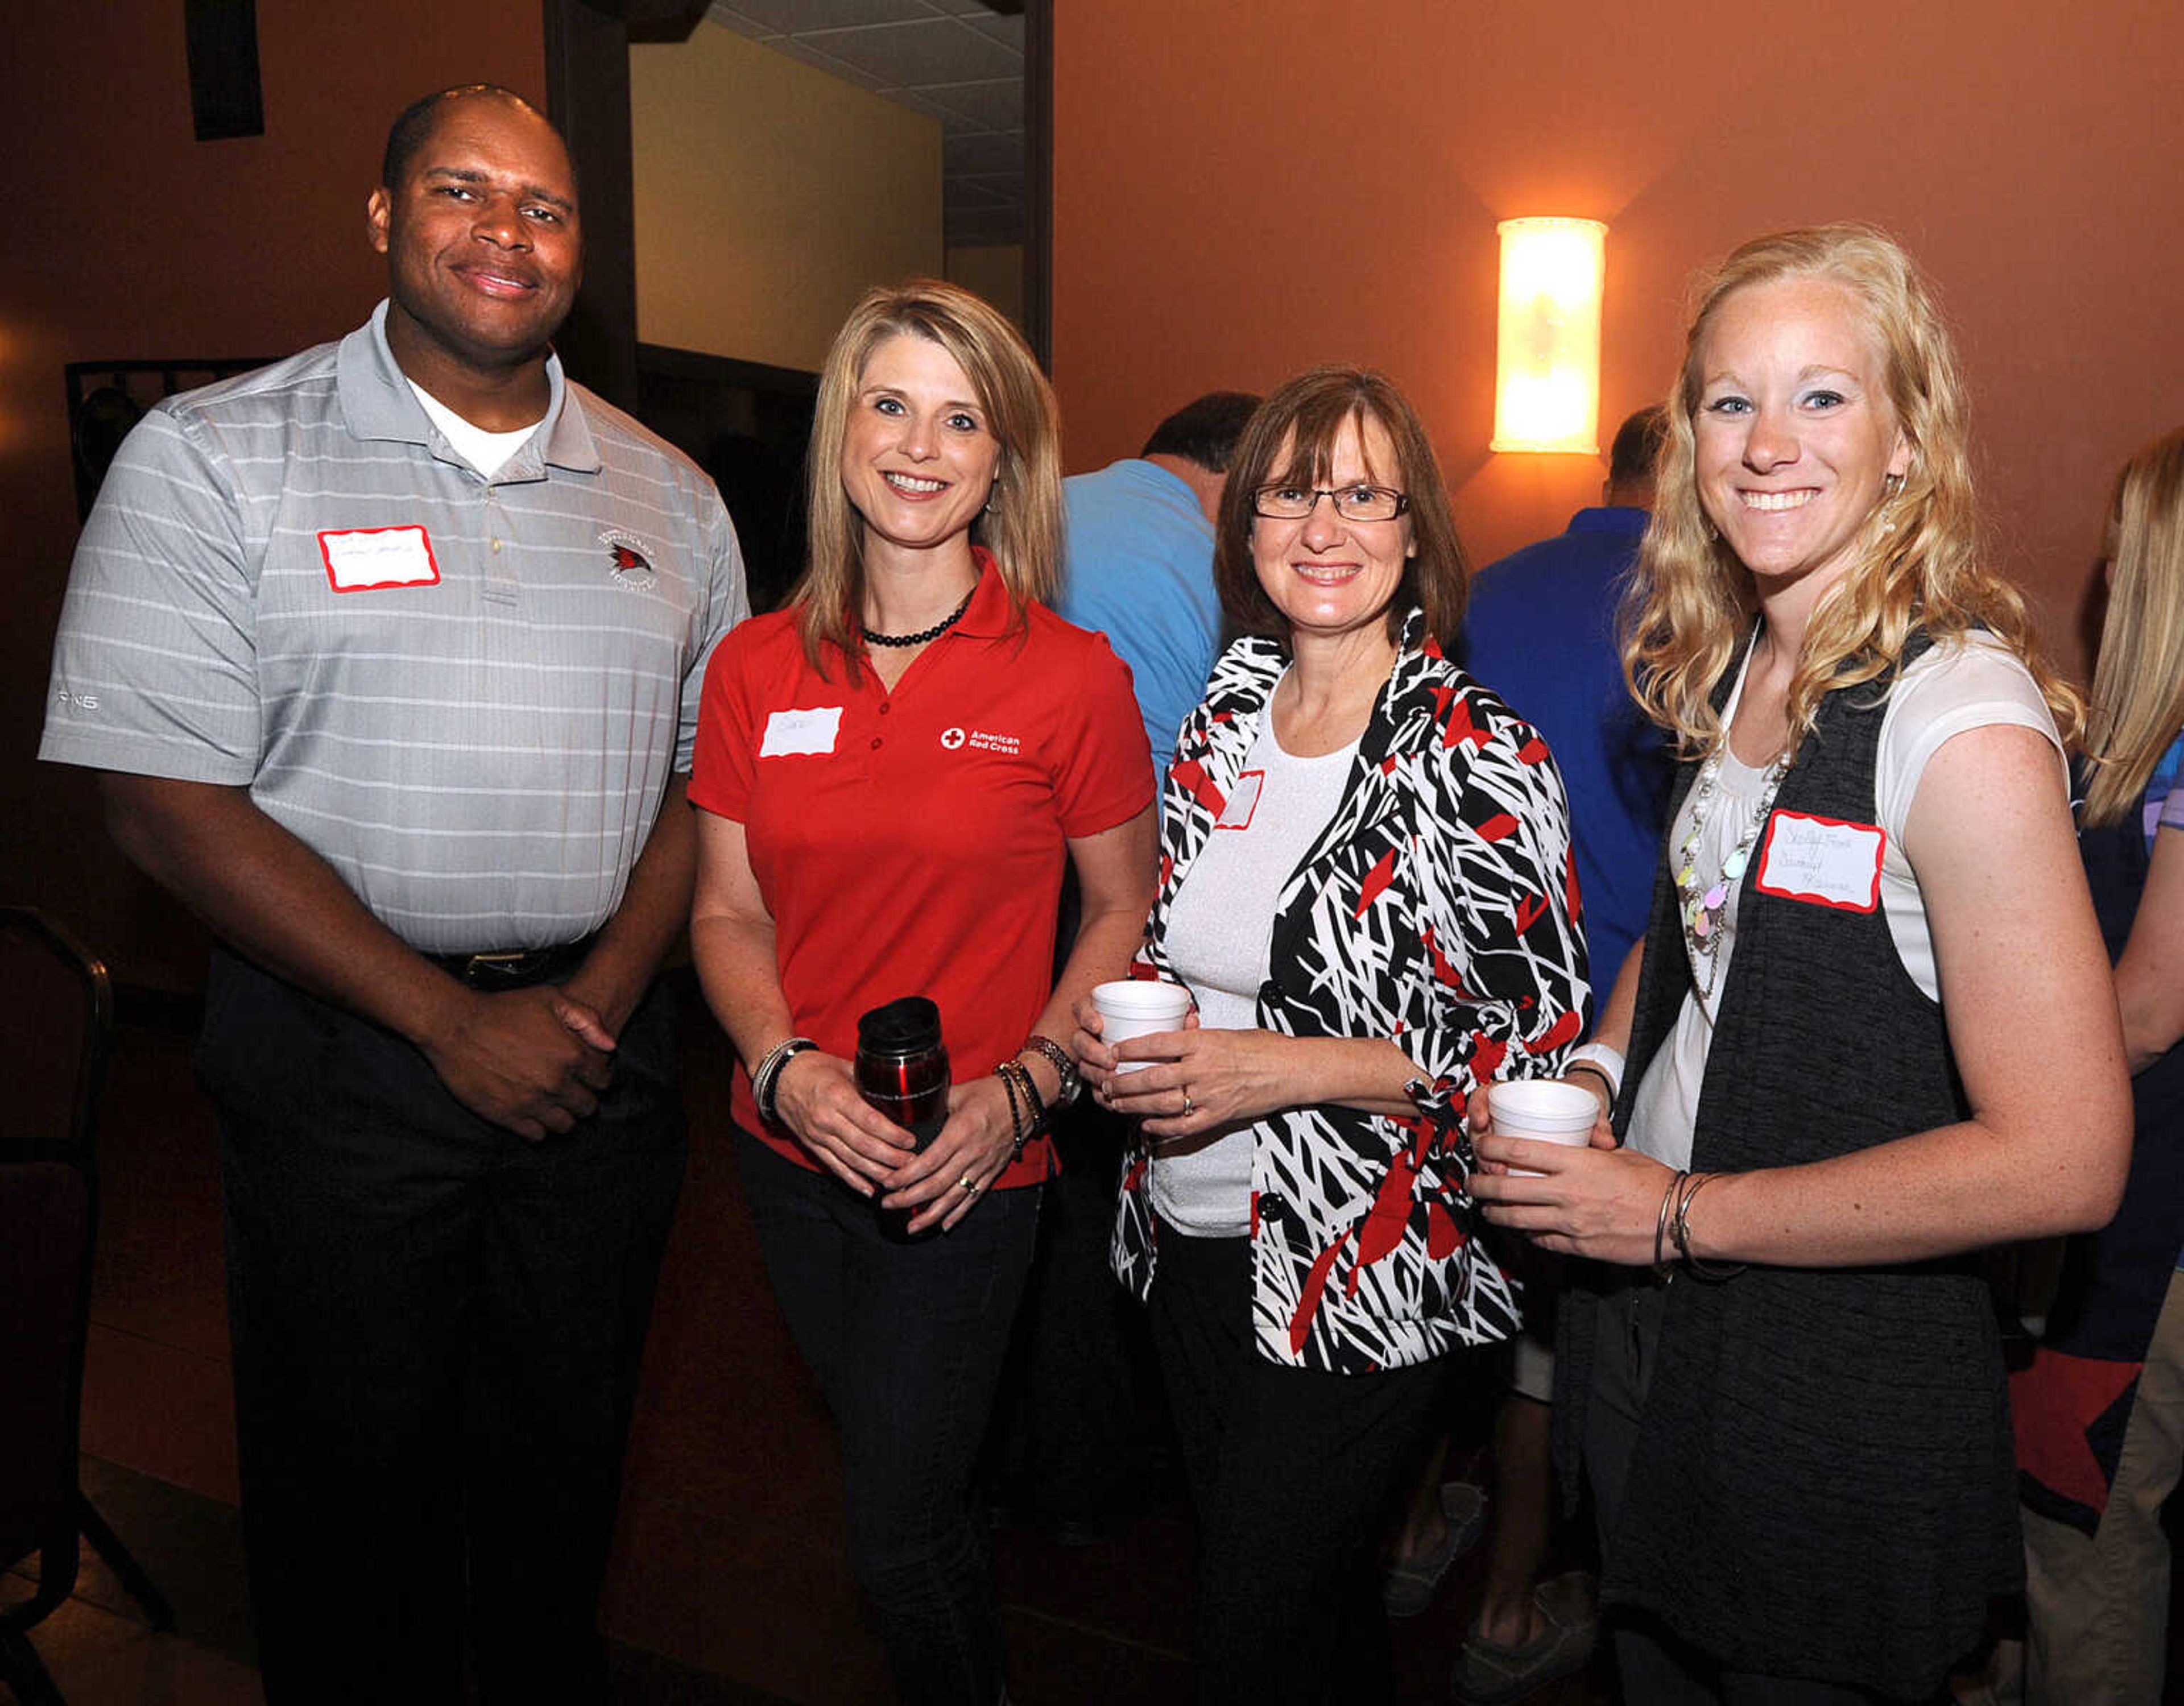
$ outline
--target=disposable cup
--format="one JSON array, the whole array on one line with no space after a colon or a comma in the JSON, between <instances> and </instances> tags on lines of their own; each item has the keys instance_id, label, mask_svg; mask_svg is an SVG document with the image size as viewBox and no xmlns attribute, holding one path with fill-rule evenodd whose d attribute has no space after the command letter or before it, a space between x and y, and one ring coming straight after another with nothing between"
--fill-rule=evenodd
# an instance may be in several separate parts
<instances>
[{"instance_id":1,"label":"disposable cup","mask_svg":"<svg viewBox=\"0 0 2184 1706\"><path fill-rule=\"evenodd\" d=\"M1124 1040L1180 1029L1191 1005L1190 993L1184 986L1171 983L1131 979L1100 984L1092 992L1095 1005L1102 1017L1102 1040L1111 1047ZM1118 1072L1140 1070L1155 1063L1145 1060L1117 1062Z\"/></svg>"},{"instance_id":2,"label":"disposable cup","mask_svg":"<svg viewBox=\"0 0 2184 1706\"><path fill-rule=\"evenodd\" d=\"M1490 1087L1489 1098L1493 1129L1501 1135L1580 1147L1586 1146L1601 1107L1597 1098L1585 1087L1556 1081L1531 1079L1496 1083ZM1536 1169L1510 1168L1513 1176L1542 1177Z\"/></svg>"}]
</instances>

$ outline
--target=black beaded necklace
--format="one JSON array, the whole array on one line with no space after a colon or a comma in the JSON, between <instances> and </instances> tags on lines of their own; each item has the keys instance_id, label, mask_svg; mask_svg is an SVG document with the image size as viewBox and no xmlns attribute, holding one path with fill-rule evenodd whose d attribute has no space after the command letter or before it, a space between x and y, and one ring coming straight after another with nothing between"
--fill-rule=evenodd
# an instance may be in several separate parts
<instances>
[{"instance_id":1,"label":"black beaded necklace","mask_svg":"<svg viewBox=\"0 0 2184 1706\"><path fill-rule=\"evenodd\" d=\"M950 615L931 627L907 635L888 635L860 626L861 638L866 644L894 648L906 648L920 645L939 638L952 628L962 617L977 589L975 585Z\"/></svg>"}]
</instances>

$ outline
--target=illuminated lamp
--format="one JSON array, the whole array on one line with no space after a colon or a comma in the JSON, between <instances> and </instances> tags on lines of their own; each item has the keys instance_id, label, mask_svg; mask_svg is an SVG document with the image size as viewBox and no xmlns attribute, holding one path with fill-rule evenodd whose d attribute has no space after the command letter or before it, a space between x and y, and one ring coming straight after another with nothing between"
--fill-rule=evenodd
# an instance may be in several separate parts
<instances>
[{"instance_id":1,"label":"illuminated lamp","mask_svg":"<svg viewBox=\"0 0 2184 1706\"><path fill-rule=\"evenodd\" d=\"M1502 244L1495 430L1490 448L1496 452L1597 453L1600 338L1606 225L1581 218L1538 217L1502 221L1497 227Z\"/></svg>"}]
</instances>

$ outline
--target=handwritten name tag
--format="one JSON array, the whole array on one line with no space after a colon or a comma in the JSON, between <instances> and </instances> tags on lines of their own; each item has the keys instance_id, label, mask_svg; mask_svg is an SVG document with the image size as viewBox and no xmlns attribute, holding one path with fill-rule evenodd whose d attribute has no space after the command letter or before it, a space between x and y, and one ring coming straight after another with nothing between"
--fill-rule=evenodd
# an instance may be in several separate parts
<instances>
[{"instance_id":1,"label":"handwritten name tag","mask_svg":"<svg viewBox=\"0 0 2184 1706\"><path fill-rule=\"evenodd\" d=\"M1248 829L1261 797L1265 778L1264 770L1252 770L1241 772L1215 822L1215 828L1240 830Z\"/></svg>"},{"instance_id":2,"label":"handwritten name tag","mask_svg":"<svg viewBox=\"0 0 2184 1706\"><path fill-rule=\"evenodd\" d=\"M1778 809L1772 816L1755 885L1761 891L1783 898L1862 913L1870 913L1877 907L1886 835L1879 827Z\"/></svg>"},{"instance_id":3,"label":"handwritten name tag","mask_svg":"<svg viewBox=\"0 0 2184 1706\"><path fill-rule=\"evenodd\" d=\"M770 715L760 752L760 757L830 754L834 751L843 707L782 710Z\"/></svg>"},{"instance_id":4,"label":"handwritten name tag","mask_svg":"<svg viewBox=\"0 0 2184 1706\"><path fill-rule=\"evenodd\" d=\"M317 536L330 585L337 594L437 584L441 578L426 527L418 525L320 532Z\"/></svg>"}]
</instances>

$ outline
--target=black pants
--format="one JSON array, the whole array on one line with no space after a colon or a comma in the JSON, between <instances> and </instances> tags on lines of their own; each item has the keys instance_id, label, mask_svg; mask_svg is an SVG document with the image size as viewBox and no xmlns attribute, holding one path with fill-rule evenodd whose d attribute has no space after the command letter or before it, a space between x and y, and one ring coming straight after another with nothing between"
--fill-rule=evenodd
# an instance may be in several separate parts
<instances>
[{"instance_id":1,"label":"black pants","mask_svg":"<svg viewBox=\"0 0 2184 1706\"><path fill-rule=\"evenodd\" d=\"M1149 1298L1150 1323L1199 1521L1201 1547L1195 1643L1201 1701L1255 1706L1367 1706L1391 1698L1393 1684L1374 1555L1392 1501L1426 1437L1449 1359L1379 1374L1349 1375L1297 1369L1262 1358L1252 1341L1249 1240L1191 1238L1162 1226L1157 1271Z\"/></svg>"},{"instance_id":2,"label":"black pants","mask_svg":"<svg viewBox=\"0 0 2184 1706\"><path fill-rule=\"evenodd\" d=\"M850 1566L875 1611L898 1694L911 1706L994 1706L1002 1693L1001 1647L983 1515L972 1506L972 1472L1033 1252L1040 1197L1038 1187L992 1192L950 1231L900 1244L882 1235L872 1206L833 1178L788 1161L746 1133L738 1135L737 1157L766 1268L792 1335L822 1389L841 1437Z\"/></svg>"},{"instance_id":3,"label":"black pants","mask_svg":"<svg viewBox=\"0 0 2184 1706\"><path fill-rule=\"evenodd\" d=\"M1044 1187L1037 1252L1004 1383L1000 1469L1010 1497L1028 1515L1096 1534L1129 1518L1148 1498L1155 1440L1162 1434L1157 1385L1144 1313L1115 1280L1108 1262L1123 1146L1135 1123L1095 1106L1089 1096L1060 1114L1055 1138L1063 1169Z\"/></svg>"},{"instance_id":4,"label":"black pants","mask_svg":"<svg viewBox=\"0 0 2184 1706\"><path fill-rule=\"evenodd\" d=\"M198 1066L220 1110L244 1524L265 1684L272 1702L451 1702L461 1698L465 1606L480 1694L485 1701L597 1701L606 1691L595 1608L612 1532L627 1424L658 1268L682 1179L687 1146L676 1085L672 1001L656 988L627 1024L600 1110L569 1133L532 1145L467 1112L409 1044L221 953L213 965Z\"/></svg>"}]
</instances>

